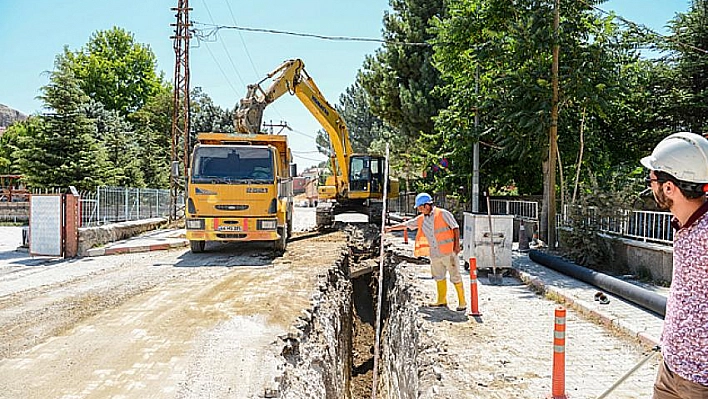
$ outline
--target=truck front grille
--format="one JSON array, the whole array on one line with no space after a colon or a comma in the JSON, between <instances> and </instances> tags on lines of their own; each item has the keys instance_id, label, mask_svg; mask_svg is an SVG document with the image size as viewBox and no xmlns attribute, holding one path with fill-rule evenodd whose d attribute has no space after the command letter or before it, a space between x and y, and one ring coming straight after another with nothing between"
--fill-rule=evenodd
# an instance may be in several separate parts
<instances>
[{"instance_id":1,"label":"truck front grille","mask_svg":"<svg viewBox=\"0 0 708 399\"><path fill-rule=\"evenodd\" d=\"M243 233L217 233L216 236L221 239L241 239L246 238L247 234Z\"/></svg>"},{"instance_id":2,"label":"truck front grille","mask_svg":"<svg viewBox=\"0 0 708 399\"><path fill-rule=\"evenodd\" d=\"M233 204L229 204L227 205L217 205L216 204L215 209L222 211L241 211L249 209L249 205Z\"/></svg>"}]
</instances>

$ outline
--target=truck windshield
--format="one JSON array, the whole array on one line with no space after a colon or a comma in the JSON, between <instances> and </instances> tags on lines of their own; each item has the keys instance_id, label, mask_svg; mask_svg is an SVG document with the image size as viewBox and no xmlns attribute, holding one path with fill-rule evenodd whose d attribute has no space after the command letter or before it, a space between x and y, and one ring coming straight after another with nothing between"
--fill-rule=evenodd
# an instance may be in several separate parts
<instances>
[{"instance_id":1,"label":"truck windshield","mask_svg":"<svg viewBox=\"0 0 708 399\"><path fill-rule=\"evenodd\" d=\"M261 147L205 146L200 146L195 149L191 183L235 184L240 183L273 184L274 179L274 164L273 153L269 148Z\"/></svg>"}]
</instances>

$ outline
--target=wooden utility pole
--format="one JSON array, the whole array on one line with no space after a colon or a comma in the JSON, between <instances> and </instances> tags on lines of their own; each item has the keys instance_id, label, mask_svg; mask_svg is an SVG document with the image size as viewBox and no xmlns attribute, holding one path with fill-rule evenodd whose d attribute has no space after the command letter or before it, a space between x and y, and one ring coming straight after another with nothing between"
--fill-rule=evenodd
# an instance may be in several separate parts
<instances>
[{"instance_id":1,"label":"wooden utility pole","mask_svg":"<svg viewBox=\"0 0 708 399\"><path fill-rule=\"evenodd\" d=\"M554 13L554 17L552 75L552 97L551 120L549 135L549 147L548 158L549 166L548 196L547 200L548 208L548 244L550 249L555 249L556 245L556 194L555 190L556 182L556 171L558 112L559 84L559 23L560 19L559 14L560 0L555 0Z\"/></svg>"},{"instance_id":2,"label":"wooden utility pole","mask_svg":"<svg viewBox=\"0 0 708 399\"><path fill-rule=\"evenodd\" d=\"M189 70L189 50L190 30L189 9L188 0L178 0L178 6L170 9L176 12L177 23L170 25L175 27L175 35L170 37L173 41L175 57L173 104L173 115L171 129L171 164L179 167L171 167L170 185L171 203L170 219L174 221L177 217L177 200L180 193L180 188L185 188L178 177L180 166L184 177L186 180L188 165L190 121Z\"/></svg>"}]
</instances>

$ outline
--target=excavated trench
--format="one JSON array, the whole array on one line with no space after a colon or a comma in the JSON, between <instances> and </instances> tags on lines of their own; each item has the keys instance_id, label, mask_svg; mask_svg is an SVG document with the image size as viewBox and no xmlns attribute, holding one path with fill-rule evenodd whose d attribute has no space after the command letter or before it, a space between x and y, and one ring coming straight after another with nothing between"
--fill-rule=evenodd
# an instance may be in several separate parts
<instances>
[{"instance_id":1,"label":"excavated trench","mask_svg":"<svg viewBox=\"0 0 708 399\"><path fill-rule=\"evenodd\" d=\"M379 281L379 231L375 226L359 225L348 225L344 228L348 235L348 250L321 280L318 292L313 296L310 309L303 312L292 332L285 336L283 353L286 363L279 385L281 398L370 398L372 394L377 296ZM384 261L383 299L381 313L381 332L378 365L377 398L417 398L419 373L417 359L420 346L415 311L410 299L410 293L400 281L402 276L398 275L395 267L396 257L387 250Z\"/></svg>"}]
</instances>

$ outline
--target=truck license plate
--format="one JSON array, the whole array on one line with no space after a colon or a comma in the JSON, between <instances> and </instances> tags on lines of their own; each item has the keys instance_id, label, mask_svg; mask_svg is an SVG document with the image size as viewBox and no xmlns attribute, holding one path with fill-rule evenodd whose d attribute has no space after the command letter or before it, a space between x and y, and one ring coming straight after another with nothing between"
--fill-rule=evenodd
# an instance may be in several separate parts
<instances>
[{"instance_id":1,"label":"truck license plate","mask_svg":"<svg viewBox=\"0 0 708 399\"><path fill-rule=\"evenodd\" d=\"M241 227L240 226L224 225L223 226L219 226L218 229L220 231L241 231Z\"/></svg>"}]
</instances>

